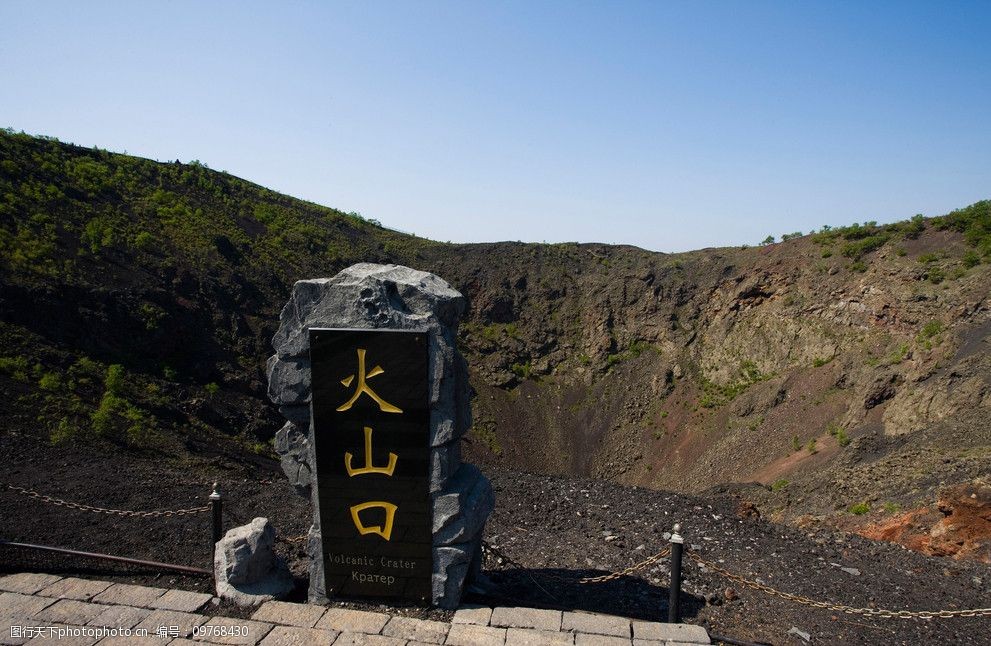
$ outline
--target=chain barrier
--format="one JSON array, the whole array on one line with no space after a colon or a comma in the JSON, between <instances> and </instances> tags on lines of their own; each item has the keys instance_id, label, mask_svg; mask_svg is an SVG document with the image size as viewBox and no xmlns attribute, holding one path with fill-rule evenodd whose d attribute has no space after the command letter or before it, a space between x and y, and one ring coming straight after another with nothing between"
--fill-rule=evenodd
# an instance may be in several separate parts
<instances>
[{"instance_id":1,"label":"chain barrier","mask_svg":"<svg viewBox=\"0 0 991 646\"><path fill-rule=\"evenodd\" d=\"M144 518L180 516L202 513L211 510L209 505L194 508L174 510L152 511L136 511L104 508L91 506L68 501L42 494L32 490L6 483L0 483L8 489L50 504L83 511L128 517L140 517Z\"/></svg>"},{"instance_id":2,"label":"chain barrier","mask_svg":"<svg viewBox=\"0 0 991 646\"><path fill-rule=\"evenodd\" d=\"M692 550L686 550L686 554L699 565L745 587L757 590L784 600L811 607L869 617L930 620L935 618L976 617L991 616L991 608L925 611L894 610L879 608L861 608L821 601L800 595L784 592L763 583L745 578L703 558ZM153 511L138 511L103 508L67 501L8 483L0 483L5 488L53 505L89 512L141 518L182 516L207 512L211 509L210 505L186 509ZM613 572L603 575L574 579L549 573L533 572L537 576L564 583L592 584L603 583L634 574L669 556L672 548L668 545L653 555L618 572ZM483 550L504 564L524 570L530 569L487 542L482 541ZM289 544L305 541L309 535L299 535L282 539Z\"/></svg>"},{"instance_id":3,"label":"chain barrier","mask_svg":"<svg viewBox=\"0 0 991 646\"><path fill-rule=\"evenodd\" d=\"M589 584L602 583L628 576L653 564L669 555L671 550L670 546L667 546L657 553L640 562L630 566L621 571L593 577L583 577L578 580L549 573L533 572L538 576L561 582L570 583ZM483 540L482 545L485 550L508 565L521 569L529 569L488 543Z\"/></svg>"},{"instance_id":4,"label":"chain barrier","mask_svg":"<svg viewBox=\"0 0 991 646\"><path fill-rule=\"evenodd\" d=\"M991 608L954 610L920 611L894 610L875 608L859 608L816 600L803 596L780 591L768 585L748 579L733 573L718 565L704 559L693 551L686 550L687 555L698 564L723 576L743 586L758 590L776 597L803 605L857 615L882 618L921 619L991 616Z\"/></svg>"},{"instance_id":5,"label":"chain barrier","mask_svg":"<svg viewBox=\"0 0 991 646\"><path fill-rule=\"evenodd\" d=\"M991 608L951 610L921 611L895 610L879 608L860 608L816 600L803 596L781 591L762 583L745 578L703 558L693 551L686 549L686 555L700 565L742 586L754 589L788 601L812 607L868 617L910 619L925 619L963 617L978 617L991 616ZM633 574L670 555L671 547L667 546L656 554L621 571L593 577L584 577L577 580L549 573L531 572L536 576L561 582L585 584L602 583ZM523 570L532 570L483 540L482 549L503 564Z\"/></svg>"}]
</instances>

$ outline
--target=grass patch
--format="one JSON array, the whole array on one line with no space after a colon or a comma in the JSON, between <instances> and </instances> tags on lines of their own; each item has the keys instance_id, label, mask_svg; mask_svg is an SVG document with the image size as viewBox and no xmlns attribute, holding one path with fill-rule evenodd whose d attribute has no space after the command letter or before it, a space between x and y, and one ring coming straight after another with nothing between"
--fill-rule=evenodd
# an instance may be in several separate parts
<instances>
[{"instance_id":1,"label":"grass patch","mask_svg":"<svg viewBox=\"0 0 991 646\"><path fill-rule=\"evenodd\" d=\"M944 327L941 321L937 320L932 320L925 324L916 337L916 343L924 347L928 350L939 343L939 335L943 332Z\"/></svg>"},{"instance_id":2,"label":"grass patch","mask_svg":"<svg viewBox=\"0 0 991 646\"><path fill-rule=\"evenodd\" d=\"M719 385L702 377L702 384L703 394L697 405L704 408L714 408L730 402L752 385L770 379L774 375L762 373L753 361L745 360L740 363L737 380L725 385Z\"/></svg>"},{"instance_id":3,"label":"grass patch","mask_svg":"<svg viewBox=\"0 0 991 646\"><path fill-rule=\"evenodd\" d=\"M625 349L618 353L608 355L606 364L608 368L628 360L639 357L642 353L648 350L653 350L659 353L659 350L652 344L642 341L634 341Z\"/></svg>"},{"instance_id":4,"label":"grass patch","mask_svg":"<svg viewBox=\"0 0 991 646\"><path fill-rule=\"evenodd\" d=\"M845 447L849 445L851 441L845 429L837 424L831 422L827 427L828 433L836 439L840 447Z\"/></svg>"},{"instance_id":5,"label":"grass patch","mask_svg":"<svg viewBox=\"0 0 991 646\"><path fill-rule=\"evenodd\" d=\"M870 510L870 504L866 502L862 502L850 506L848 509L849 513L856 515L862 515L867 514Z\"/></svg>"},{"instance_id":6,"label":"grass patch","mask_svg":"<svg viewBox=\"0 0 991 646\"><path fill-rule=\"evenodd\" d=\"M532 362L528 360L524 363L513 363L510 367L510 369L518 378L526 380L535 377L533 370Z\"/></svg>"}]
</instances>

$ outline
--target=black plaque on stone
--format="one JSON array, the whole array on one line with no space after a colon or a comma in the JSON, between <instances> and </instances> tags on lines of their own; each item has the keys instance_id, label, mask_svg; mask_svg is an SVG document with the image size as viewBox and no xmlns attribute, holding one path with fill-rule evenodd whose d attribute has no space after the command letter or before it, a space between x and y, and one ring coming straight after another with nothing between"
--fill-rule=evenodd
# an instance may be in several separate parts
<instances>
[{"instance_id":1,"label":"black plaque on stone","mask_svg":"<svg viewBox=\"0 0 991 646\"><path fill-rule=\"evenodd\" d=\"M370 330L310 329L313 438L326 585L328 595L400 598L425 603L430 600L432 571L431 520L429 493L429 407L427 381L427 336L425 332Z\"/></svg>"}]
</instances>

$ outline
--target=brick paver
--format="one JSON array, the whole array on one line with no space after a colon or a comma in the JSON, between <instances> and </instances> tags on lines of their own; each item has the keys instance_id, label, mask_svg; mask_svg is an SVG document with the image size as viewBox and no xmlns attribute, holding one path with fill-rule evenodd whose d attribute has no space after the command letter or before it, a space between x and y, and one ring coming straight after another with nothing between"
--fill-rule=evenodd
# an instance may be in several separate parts
<instances>
[{"instance_id":1,"label":"brick paver","mask_svg":"<svg viewBox=\"0 0 991 646\"><path fill-rule=\"evenodd\" d=\"M34 594L54 583L62 577L47 574L29 573L17 573L0 577L0 591L12 592L24 594Z\"/></svg>"},{"instance_id":2,"label":"brick paver","mask_svg":"<svg viewBox=\"0 0 991 646\"><path fill-rule=\"evenodd\" d=\"M166 589L126 584L115 584L96 596L92 600L98 603L124 605L150 608L152 603L166 593Z\"/></svg>"},{"instance_id":3,"label":"brick paver","mask_svg":"<svg viewBox=\"0 0 991 646\"><path fill-rule=\"evenodd\" d=\"M492 608L486 606L466 605L456 610L452 619L452 624L471 624L483 626L489 625L490 620L492 613Z\"/></svg>"},{"instance_id":4,"label":"brick paver","mask_svg":"<svg viewBox=\"0 0 991 646\"><path fill-rule=\"evenodd\" d=\"M490 625L498 627L517 628L529 628L548 631L560 631L562 619L562 612L557 610L539 609L516 607L498 607L493 610L490 621Z\"/></svg>"},{"instance_id":5,"label":"brick paver","mask_svg":"<svg viewBox=\"0 0 991 646\"><path fill-rule=\"evenodd\" d=\"M178 637L188 637L192 635L193 629L205 623L208 618L202 615L169 610L154 610L149 613L135 628L147 630L150 635L156 635L159 628L164 629L166 635L174 634L173 628L178 630Z\"/></svg>"},{"instance_id":6,"label":"brick paver","mask_svg":"<svg viewBox=\"0 0 991 646\"><path fill-rule=\"evenodd\" d=\"M449 629L449 624L442 622L405 617L393 617L382 630L383 635L405 639L428 644L443 644Z\"/></svg>"},{"instance_id":7,"label":"brick paver","mask_svg":"<svg viewBox=\"0 0 991 646\"><path fill-rule=\"evenodd\" d=\"M29 627L33 628L48 625L42 622L20 618L0 618L0 644L7 646L19 646L32 638L26 634L25 628Z\"/></svg>"},{"instance_id":8,"label":"brick paver","mask_svg":"<svg viewBox=\"0 0 991 646\"><path fill-rule=\"evenodd\" d=\"M259 646L330 646L340 634L336 631L290 626L275 626L261 642Z\"/></svg>"},{"instance_id":9,"label":"brick paver","mask_svg":"<svg viewBox=\"0 0 991 646\"><path fill-rule=\"evenodd\" d=\"M208 616L213 607L210 594L67 578L24 574L0 578L7 588L36 591L29 594L0 590L0 646L46 645L78 646L132 646L207 646L211 644L237 644L247 646L484 646L684 646L710 644L704 628L685 624L664 624L591 613L515 607L464 606L456 611L450 623L346 608L325 608L313 605L272 601L260 605L248 619ZM148 631L148 637L106 637L96 631L119 628ZM20 629L29 626L44 627L40 635Z\"/></svg>"},{"instance_id":10,"label":"brick paver","mask_svg":"<svg viewBox=\"0 0 991 646\"><path fill-rule=\"evenodd\" d=\"M629 638L631 637L631 621L625 618L607 615L575 612L563 612L561 630Z\"/></svg>"},{"instance_id":11,"label":"brick paver","mask_svg":"<svg viewBox=\"0 0 991 646\"><path fill-rule=\"evenodd\" d=\"M30 646L92 646L97 643L99 638L83 634L79 634L91 629L57 624L53 624L50 628L50 630L41 636L33 638L25 643Z\"/></svg>"},{"instance_id":12,"label":"brick paver","mask_svg":"<svg viewBox=\"0 0 991 646\"><path fill-rule=\"evenodd\" d=\"M574 644L574 634L569 632L561 632L530 629L514 628L507 629L506 646L550 646L569 645Z\"/></svg>"},{"instance_id":13,"label":"brick paver","mask_svg":"<svg viewBox=\"0 0 991 646\"><path fill-rule=\"evenodd\" d=\"M214 617L204 624L195 639L221 644L238 644L252 646L262 640L272 629L273 624L249 620L221 617Z\"/></svg>"},{"instance_id":14,"label":"brick paver","mask_svg":"<svg viewBox=\"0 0 991 646\"><path fill-rule=\"evenodd\" d=\"M105 610L87 624L91 626L113 628L134 628L150 614L151 610L126 606L107 606Z\"/></svg>"},{"instance_id":15,"label":"brick paver","mask_svg":"<svg viewBox=\"0 0 991 646\"><path fill-rule=\"evenodd\" d=\"M71 599L83 601L88 601L111 586L109 582L90 580L70 577L58 580L37 593L40 596L51 597L59 599Z\"/></svg>"},{"instance_id":16,"label":"brick paver","mask_svg":"<svg viewBox=\"0 0 991 646\"><path fill-rule=\"evenodd\" d=\"M631 646L632 643L631 638L627 637L610 636L598 634L577 633L575 636L575 646Z\"/></svg>"},{"instance_id":17,"label":"brick paver","mask_svg":"<svg viewBox=\"0 0 991 646\"><path fill-rule=\"evenodd\" d=\"M352 632L342 632L334 642L332 646L406 646L406 640L392 637Z\"/></svg>"},{"instance_id":18,"label":"brick paver","mask_svg":"<svg viewBox=\"0 0 991 646\"><path fill-rule=\"evenodd\" d=\"M445 644L449 646L502 646L505 642L507 629L469 624L452 624L446 639Z\"/></svg>"},{"instance_id":19,"label":"brick paver","mask_svg":"<svg viewBox=\"0 0 991 646\"><path fill-rule=\"evenodd\" d=\"M181 590L171 589L161 596L151 601L150 607L156 609L171 610L185 612L195 612L201 609L212 599L212 595L204 593L199 593Z\"/></svg>"},{"instance_id":20,"label":"brick paver","mask_svg":"<svg viewBox=\"0 0 991 646\"><path fill-rule=\"evenodd\" d=\"M270 601L262 604L260 608L251 616L253 620L298 627L309 628L314 627L325 612L325 607L298 603L290 603L278 601Z\"/></svg>"},{"instance_id":21,"label":"brick paver","mask_svg":"<svg viewBox=\"0 0 991 646\"><path fill-rule=\"evenodd\" d=\"M103 612L108 606L93 603L89 603L72 599L63 599L56 602L35 615L36 619L47 622L83 626Z\"/></svg>"},{"instance_id":22,"label":"brick paver","mask_svg":"<svg viewBox=\"0 0 991 646\"><path fill-rule=\"evenodd\" d=\"M107 637L98 642L98 646L162 646L167 643L165 639L152 636L138 636L132 635L130 636Z\"/></svg>"},{"instance_id":23,"label":"brick paver","mask_svg":"<svg viewBox=\"0 0 991 646\"><path fill-rule=\"evenodd\" d=\"M0 595L0 617L12 617L16 618L23 617L31 617L41 611L48 606L56 602L54 599L34 596L10 592L2 592Z\"/></svg>"},{"instance_id":24,"label":"brick paver","mask_svg":"<svg viewBox=\"0 0 991 646\"><path fill-rule=\"evenodd\" d=\"M356 633L379 634L391 617L387 614L340 608L329 608L316 625L316 628L337 630L343 633Z\"/></svg>"},{"instance_id":25,"label":"brick paver","mask_svg":"<svg viewBox=\"0 0 991 646\"><path fill-rule=\"evenodd\" d=\"M706 644L710 643L708 634L703 627L687 624L674 624L638 621L632 621L633 638L661 641L676 641Z\"/></svg>"}]
</instances>

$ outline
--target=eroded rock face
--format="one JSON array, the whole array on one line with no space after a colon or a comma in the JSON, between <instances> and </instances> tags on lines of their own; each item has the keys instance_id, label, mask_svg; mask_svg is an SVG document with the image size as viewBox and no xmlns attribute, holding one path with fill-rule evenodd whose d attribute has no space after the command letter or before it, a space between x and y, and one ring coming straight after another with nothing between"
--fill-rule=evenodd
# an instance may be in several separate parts
<instances>
[{"instance_id":1,"label":"eroded rock face","mask_svg":"<svg viewBox=\"0 0 991 646\"><path fill-rule=\"evenodd\" d=\"M217 543L214 559L217 596L233 600L236 604L244 606L257 605L269 600L285 598L293 589L292 576L286 564L274 551L275 532L267 518L259 517L252 520L249 524L233 528Z\"/></svg>"},{"instance_id":2,"label":"eroded rock face","mask_svg":"<svg viewBox=\"0 0 991 646\"><path fill-rule=\"evenodd\" d=\"M422 330L428 334L428 390L430 401L430 488L433 510L433 560L432 603L445 608L456 608L470 574L480 568L480 540L486 519L494 506L494 496L488 480L473 466L461 463L460 441L471 425L467 364L456 349L457 324L465 309L465 298L436 275L401 266L360 263L347 268L332 278L298 281L280 317L280 326L272 342L276 352L268 361L269 396L288 421L277 434L275 446L288 479L297 492L311 500L314 516L306 548L311 561L309 599L316 604L326 602L319 516L313 477L315 471L311 437L308 329L312 327L333 328Z\"/></svg>"},{"instance_id":3,"label":"eroded rock face","mask_svg":"<svg viewBox=\"0 0 991 646\"><path fill-rule=\"evenodd\" d=\"M869 538L899 543L913 550L934 556L946 556L959 559L966 558L991 564L991 484L976 480L972 482L948 488L942 492L935 507L924 507L899 514L882 522L869 525L859 530L861 534Z\"/></svg>"}]
</instances>

